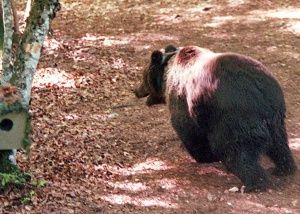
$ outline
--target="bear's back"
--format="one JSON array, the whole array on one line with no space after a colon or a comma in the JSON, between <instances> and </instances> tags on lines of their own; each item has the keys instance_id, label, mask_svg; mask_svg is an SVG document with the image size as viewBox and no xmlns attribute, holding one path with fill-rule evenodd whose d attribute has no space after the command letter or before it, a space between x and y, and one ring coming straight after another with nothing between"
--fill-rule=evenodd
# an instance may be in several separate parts
<instances>
[{"instance_id":1,"label":"bear's back","mask_svg":"<svg viewBox=\"0 0 300 214\"><path fill-rule=\"evenodd\" d=\"M219 81L218 86L214 94L216 105L223 111L229 111L243 113L245 114L256 113L264 117L271 116L278 111L285 112L285 106L283 93L278 83L271 73L269 72L267 68L257 61L243 55L228 53L224 53L216 58L214 67L212 68L212 72Z\"/></svg>"},{"instance_id":2,"label":"bear's back","mask_svg":"<svg viewBox=\"0 0 300 214\"><path fill-rule=\"evenodd\" d=\"M167 74L167 85L166 96L181 96L187 105L190 115L196 114L200 116L204 109L210 109L211 114L233 114L248 115L254 114L263 118L270 117L278 112L285 114L285 105L282 91L278 83L269 71L259 62L246 56L232 53L214 53L209 50L194 46L188 46L180 50L176 56L172 65ZM205 113L210 112L205 110Z\"/></svg>"}]
</instances>

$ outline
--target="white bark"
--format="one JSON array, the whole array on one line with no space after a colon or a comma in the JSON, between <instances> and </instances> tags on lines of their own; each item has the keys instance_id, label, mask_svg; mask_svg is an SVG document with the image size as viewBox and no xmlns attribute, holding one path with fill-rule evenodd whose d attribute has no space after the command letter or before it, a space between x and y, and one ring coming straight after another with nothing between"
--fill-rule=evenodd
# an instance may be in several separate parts
<instances>
[{"instance_id":1,"label":"white bark","mask_svg":"<svg viewBox=\"0 0 300 214\"><path fill-rule=\"evenodd\" d=\"M2 3L3 9L3 20L4 24L3 53L3 65L2 76L1 80L0 85L8 84L10 77L11 79L12 71L11 61L12 57L12 38L13 34L12 23L12 17L10 0L3 0L3 5Z\"/></svg>"},{"instance_id":2,"label":"white bark","mask_svg":"<svg viewBox=\"0 0 300 214\"><path fill-rule=\"evenodd\" d=\"M17 150L15 149L11 150L11 151L8 157L8 159L9 159L11 164L16 166L17 165L16 160L16 154Z\"/></svg>"},{"instance_id":3,"label":"white bark","mask_svg":"<svg viewBox=\"0 0 300 214\"><path fill-rule=\"evenodd\" d=\"M46 3L40 3L39 1L35 1L33 5L32 10L38 10L42 8L41 14L34 14L34 18L40 20L33 20L31 16L27 19L27 24L25 30L23 34L21 43L19 48L17 52L16 60L14 64L13 74L10 80L11 84L18 87L21 94L25 102L29 104L31 92L32 82L34 75L40 56L43 43L49 31L51 21L54 17L56 12L59 8L58 4L58 0L50 0ZM36 4L39 6L35 8Z\"/></svg>"},{"instance_id":4,"label":"white bark","mask_svg":"<svg viewBox=\"0 0 300 214\"><path fill-rule=\"evenodd\" d=\"M12 17L10 0L3 0L2 6L3 8L4 35L3 42L3 64L2 69L3 67L2 73L2 77L0 81L0 85L8 84L10 77L11 79L12 71L11 61L12 57L12 38L13 34L12 23ZM10 161L12 165L16 165L16 151L15 149L10 152L8 157L7 157Z\"/></svg>"},{"instance_id":5,"label":"white bark","mask_svg":"<svg viewBox=\"0 0 300 214\"><path fill-rule=\"evenodd\" d=\"M32 0L27 0L27 1L24 17L24 21L26 21L26 20L29 16L30 11L32 6Z\"/></svg>"},{"instance_id":6,"label":"white bark","mask_svg":"<svg viewBox=\"0 0 300 214\"><path fill-rule=\"evenodd\" d=\"M4 32L3 65L2 77L0 81L0 85L10 83L15 86L17 86L24 102L29 104L33 77L39 60L43 43L49 31L51 21L55 16L56 13L60 8L59 0L35 0L32 8L32 12L27 20L27 24L17 51L13 68L11 64L12 37L13 33L12 28L12 21L10 0L3 0L4 28ZM11 150L7 157L10 161L12 165L16 165L16 150Z\"/></svg>"},{"instance_id":7,"label":"white bark","mask_svg":"<svg viewBox=\"0 0 300 214\"><path fill-rule=\"evenodd\" d=\"M30 44L27 44L25 56L26 59L27 57L27 61L24 62L25 64L24 72L21 73L23 74L18 77L22 79L17 80L18 84L13 84L19 87L20 88L20 92L24 100L27 104L29 104L31 93L32 82L37 65L40 57L42 44L45 38L45 34L41 33L41 34L38 33L36 38L38 42L34 42Z\"/></svg>"}]
</instances>

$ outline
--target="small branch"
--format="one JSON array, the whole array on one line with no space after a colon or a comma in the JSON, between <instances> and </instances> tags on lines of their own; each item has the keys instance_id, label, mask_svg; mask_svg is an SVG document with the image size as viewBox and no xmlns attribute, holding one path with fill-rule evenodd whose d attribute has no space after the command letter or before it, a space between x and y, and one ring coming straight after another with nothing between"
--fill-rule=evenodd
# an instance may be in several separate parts
<instances>
[{"instance_id":1,"label":"small branch","mask_svg":"<svg viewBox=\"0 0 300 214\"><path fill-rule=\"evenodd\" d=\"M19 27L19 22L16 6L14 0L10 0L11 4L12 14L13 12L14 24L14 29L15 33L19 35L20 34Z\"/></svg>"},{"instance_id":2,"label":"small branch","mask_svg":"<svg viewBox=\"0 0 300 214\"><path fill-rule=\"evenodd\" d=\"M32 6L32 0L27 0L26 8L24 16L24 21L26 21L29 16L30 11Z\"/></svg>"},{"instance_id":3,"label":"small branch","mask_svg":"<svg viewBox=\"0 0 300 214\"><path fill-rule=\"evenodd\" d=\"M123 104L125 105L113 106L112 105L111 109L116 109L128 107L137 106L134 104Z\"/></svg>"}]
</instances>

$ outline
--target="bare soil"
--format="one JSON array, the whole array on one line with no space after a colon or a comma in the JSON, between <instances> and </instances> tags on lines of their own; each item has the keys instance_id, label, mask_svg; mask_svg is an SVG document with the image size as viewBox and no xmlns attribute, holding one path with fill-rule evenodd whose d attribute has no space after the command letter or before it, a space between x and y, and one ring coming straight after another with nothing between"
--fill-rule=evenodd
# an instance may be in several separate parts
<instances>
[{"instance_id":1,"label":"bare soil","mask_svg":"<svg viewBox=\"0 0 300 214\"><path fill-rule=\"evenodd\" d=\"M300 168L300 0L280 0L267 1L251 0L208 0L204 1L184 0L166 0L162 1L146 0L112 0L106 1L84 0L78 1L64 0L60 11L52 24L53 35L46 40L43 52L35 78L32 93L31 113L34 130L32 137L33 145L29 162L23 151L18 151L18 166L23 170L32 174L38 179L47 181L46 187L36 187L29 203L21 203L22 199L30 194L30 189L22 188L6 192L0 195L0 212L5 213L260 213L300 213L300 172L288 177L277 177L270 174L271 186L266 192L248 193L235 192L242 184L238 178L227 172L221 163L205 164L197 164L181 146L180 142L170 124L167 106L159 105L149 108L145 104L145 99L137 100L131 92L141 80L141 73L153 50L163 48L169 44L179 46L196 45L210 49L216 52L234 52L249 56L260 61L272 71L284 90L287 106L287 114L286 123L292 151L297 164ZM264 157L261 162L266 169L274 165Z\"/></svg>"}]
</instances>

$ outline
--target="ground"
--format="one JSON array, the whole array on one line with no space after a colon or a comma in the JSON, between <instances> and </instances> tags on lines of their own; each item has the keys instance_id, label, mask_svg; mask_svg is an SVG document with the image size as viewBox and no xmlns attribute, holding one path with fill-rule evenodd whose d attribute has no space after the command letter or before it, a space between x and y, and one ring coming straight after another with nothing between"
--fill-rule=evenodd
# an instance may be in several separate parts
<instances>
[{"instance_id":1,"label":"ground","mask_svg":"<svg viewBox=\"0 0 300 214\"><path fill-rule=\"evenodd\" d=\"M84 0L78 1L64 0L60 11L52 24L53 35L45 41L43 52L34 81L30 111L34 130L32 137L33 144L29 162L23 150L17 154L19 168L33 175L35 180L46 181L46 186L16 188L0 194L0 212L5 213L260 213L300 213L300 172L288 177L278 177L271 175L272 184L266 192L252 193L235 192L242 185L239 179L226 171L221 163L205 164L197 164L181 146L180 142L170 124L168 111L164 104L146 108L145 99L137 100L132 91L141 80L141 73L153 50L163 48L169 44L179 46L196 45L210 49L216 52L235 52L249 56L260 61L272 71L284 90L287 106L287 115L286 122L291 148L297 164L300 168L300 1L218 0L195 1L191 0L166 0L162 1L146 0L114 0L104 1ZM264 168L269 168L273 166L269 159L262 158ZM24 5L19 2L19 11L23 11ZM27 196L29 201L20 203Z\"/></svg>"}]
</instances>

